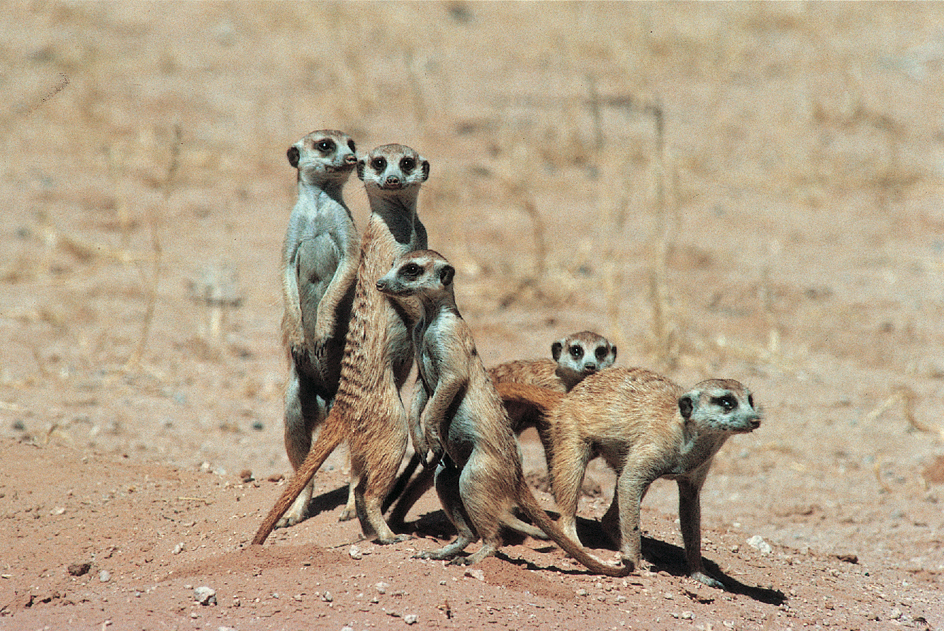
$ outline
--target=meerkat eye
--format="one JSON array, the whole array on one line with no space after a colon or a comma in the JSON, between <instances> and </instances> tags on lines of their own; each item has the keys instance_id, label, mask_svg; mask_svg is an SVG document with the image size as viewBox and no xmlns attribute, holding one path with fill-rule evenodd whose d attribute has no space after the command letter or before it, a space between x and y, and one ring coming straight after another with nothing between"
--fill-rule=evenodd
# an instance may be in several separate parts
<instances>
[{"instance_id":1,"label":"meerkat eye","mask_svg":"<svg viewBox=\"0 0 944 631\"><path fill-rule=\"evenodd\" d=\"M715 399L715 403L722 408L725 412L729 412L737 407L737 401L733 395L729 394L722 396Z\"/></svg>"},{"instance_id":2,"label":"meerkat eye","mask_svg":"<svg viewBox=\"0 0 944 631\"><path fill-rule=\"evenodd\" d=\"M575 359L581 359L584 353L583 348L578 345L572 345L569 350L571 356Z\"/></svg>"},{"instance_id":3,"label":"meerkat eye","mask_svg":"<svg viewBox=\"0 0 944 631\"><path fill-rule=\"evenodd\" d=\"M334 144L331 140L323 139L317 143L317 147L320 151L324 152L328 152L334 149Z\"/></svg>"},{"instance_id":4,"label":"meerkat eye","mask_svg":"<svg viewBox=\"0 0 944 631\"><path fill-rule=\"evenodd\" d=\"M387 163L385 158L381 157L376 157L371 160L371 166L374 170L379 171L383 171L386 167Z\"/></svg>"},{"instance_id":5,"label":"meerkat eye","mask_svg":"<svg viewBox=\"0 0 944 631\"><path fill-rule=\"evenodd\" d=\"M416 165L416 161L411 157L404 157L400 162L400 167L404 172L408 172L413 170Z\"/></svg>"},{"instance_id":6,"label":"meerkat eye","mask_svg":"<svg viewBox=\"0 0 944 631\"><path fill-rule=\"evenodd\" d=\"M421 267L415 263L408 263L402 268L402 272L405 276L412 277L417 277L421 275L422 271Z\"/></svg>"},{"instance_id":7,"label":"meerkat eye","mask_svg":"<svg viewBox=\"0 0 944 631\"><path fill-rule=\"evenodd\" d=\"M595 355L597 359L602 361L607 356L608 352L606 347L600 346L595 350Z\"/></svg>"}]
</instances>

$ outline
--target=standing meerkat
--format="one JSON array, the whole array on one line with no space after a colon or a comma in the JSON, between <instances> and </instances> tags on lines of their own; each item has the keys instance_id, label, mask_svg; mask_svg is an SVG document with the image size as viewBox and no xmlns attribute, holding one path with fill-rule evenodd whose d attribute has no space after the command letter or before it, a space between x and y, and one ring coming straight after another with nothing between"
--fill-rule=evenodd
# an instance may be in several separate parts
<instances>
[{"instance_id":1,"label":"standing meerkat","mask_svg":"<svg viewBox=\"0 0 944 631\"><path fill-rule=\"evenodd\" d=\"M503 363L488 369L488 375L495 384L510 382L538 386L565 393L587 376L614 364L617 354L617 347L598 334L587 330L566 336L552 343L551 348L552 359L519 360ZM551 445L546 422L547 415L540 409L521 401L504 401L512 432L519 434L529 427L536 427L548 458ZM432 485L434 469L425 467L406 488L390 514L389 523L394 527L402 527L409 510ZM532 532L525 532L532 536L537 536Z\"/></svg>"},{"instance_id":2,"label":"standing meerkat","mask_svg":"<svg viewBox=\"0 0 944 631\"><path fill-rule=\"evenodd\" d=\"M310 132L287 150L288 161L297 171L297 200L290 217L282 248L283 344L291 362L285 393L284 420L284 442L288 458L294 470L298 469L310 449L313 432L324 419L327 405L333 400L338 386L344 341L347 332L359 255L358 233L350 212L342 198L342 189L357 163L355 143L347 134L333 129ZM305 518L313 490L310 482L276 527L290 526ZM349 494L347 511L353 516L353 489Z\"/></svg>"},{"instance_id":3,"label":"standing meerkat","mask_svg":"<svg viewBox=\"0 0 944 631\"><path fill-rule=\"evenodd\" d=\"M614 501L602 520L604 528L619 544L621 556L626 567L635 568L640 560L640 504L651 483L662 476L678 483L680 525L690 577L710 586L722 589L722 584L704 573L701 556L700 493L715 454L732 434L750 432L760 426L761 416L755 407L752 394L741 382L725 379L712 379L700 382L687 392L669 379L644 369L614 367L587 378L566 394L510 383L499 388L504 396L538 404L549 410L548 422L553 445L549 466L553 492L560 512L559 526L567 535L579 541L576 530L576 512L579 490L589 459L595 453L601 455L618 475Z\"/></svg>"},{"instance_id":4,"label":"standing meerkat","mask_svg":"<svg viewBox=\"0 0 944 631\"><path fill-rule=\"evenodd\" d=\"M457 539L439 550L419 553L422 558L449 559L454 563L473 564L495 553L502 544L500 532L502 525L517 528L510 509L517 504L556 543L593 572L613 576L626 575L628 568L609 565L596 558L559 529L539 505L523 477L519 449L500 398L479 357L469 328L462 318L455 303L453 281L455 270L441 255L432 251L418 251L401 256L390 271L376 282L380 291L398 300L418 299L423 311L413 333L419 377L411 410L411 432L416 450L423 458L429 449L439 461L435 484L446 514L458 531ZM484 541L482 547L468 558L458 558L459 553L480 538Z\"/></svg>"},{"instance_id":5,"label":"standing meerkat","mask_svg":"<svg viewBox=\"0 0 944 631\"><path fill-rule=\"evenodd\" d=\"M420 186L428 179L430 166L415 150L393 143L376 148L357 164L358 177L364 182L371 208L370 219L362 237L353 308L341 366L339 386L331 410L315 443L304 461L257 531L252 543L262 544L278 520L309 482L331 452L345 439L349 440L356 511L365 535L384 545L408 538L395 536L382 517L381 504L394 481L408 442L408 418L398 392L412 368L413 348L409 325L414 316L405 305L393 302L376 290L375 284L400 254L427 247L427 232L415 213Z\"/></svg>"}]
</instances>

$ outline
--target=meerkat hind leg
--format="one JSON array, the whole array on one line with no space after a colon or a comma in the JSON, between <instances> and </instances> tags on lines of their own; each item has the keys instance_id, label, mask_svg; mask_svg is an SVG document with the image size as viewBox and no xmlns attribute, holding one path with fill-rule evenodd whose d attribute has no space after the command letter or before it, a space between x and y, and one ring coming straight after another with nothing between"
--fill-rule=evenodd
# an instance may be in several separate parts
<instances>
[{"instance_id":1,"label":"meerkat hind leg","mask_svg":"<svg viewBox=\"0 0 944 631\"><path fill-rule=\"evenodd\" d=\"M298 469L310 450L312 441L312 433L325 419L323 402L315 395L310 380L305 376L299 374L294 364L290 370L290 374L285 396L284 440L288 457L294 470ZM276 524L275 528L289 527L302 521L307 517L309 504L314 491L314 480L311 480L292 504L290 508Z\"/></svg>"},{"instance_id":2,"label":"meerkat hind leg","mask_svg":"<svg viewBox=\"0 0 944 631\"><path fill-rule=\"evenodd\" d=\"M355 432L352 436L352 479L357 480L355 488L355 508L365 536L374 538L376 543L384 545L400 542L411 538L409 534L395 535L383 517L382 506L387 494L395 484L400 463L406 450L408 439L407 431L403 422L401 431L401 425L394 424L388 428L390 431L385 438L384 449L377 449L376 441L369 436L360 435ZM371 462L371 467L365 467L365 462Z\"/></svg>"},{"instance_id":3,"label":"meerkat hind leg","mask_svg":"<svg viewBox=\"0 0 944 631\"><path fill-rule=\"evenodd\" d=\"M416 554L416 558L425 558L441 560L453 560L469 545L478 540L478 536L470 525L468 517L462 505L459 494L460 482L460 471L452 465L441 465L436 469L435 478L435 486L446 515L457 530L458 536L454 541L437 550L423 551Z\"/></svg>"}]
</instances>

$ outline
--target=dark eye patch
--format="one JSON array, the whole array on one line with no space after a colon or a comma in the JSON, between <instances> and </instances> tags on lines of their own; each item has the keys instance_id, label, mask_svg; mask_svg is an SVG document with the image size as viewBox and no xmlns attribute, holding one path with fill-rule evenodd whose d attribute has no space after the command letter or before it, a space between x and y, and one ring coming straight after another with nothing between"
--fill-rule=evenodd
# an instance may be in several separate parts
<instances>
[{"instance_id":1,"label":"dark eye patch","mask_svg":"<svg viewBox=\"0 0 944 631\"><path fill-rule=\"evenodd\" d=\"M598 360L604 360L608 353L607 348L603 346L598 346L595 352L595 355Z\"/></svg>"},{"instance_id":2,"label":"dark eye patch","mask_svg":"<svg viewBox=\"0 0 944 631\"><path fill-rule=\"evenodd\" d=\"M405 173L413 170L416 165L416 161L411 157L403 157L400 162L400 167Z\"/></svg>"},{"instance_id":3,"label":"dark eye patch","mask_svg":"<svg viewBox=\"0 0 944 631\"><path fill-rule=\"evenodd\" d=\"M319 150L323 152L329 152L334 150L335 146L334 142L328 139L321 139L316 145Z\"/></svg>"},{"instance_id":4,"label":"dark eye patch","mask_svg":"<svg viewBox=\"0 0 944 631\"><path fill-rule=\"evenodd\" d=\"M371 160L371 167L377 171L382 171L386 168L387 162L385 158L381 157L376 157Z\"/></svg>"},{"instance_id":5,"label":"dark eye patch","mask_svg":"<svg viewBox=\"0 0 944 631\"><path fill-rule=\"evenodd\" d=\"M584 352L582 347L578 345L572 345L569 349L570 355L575 359L582 359Z\"/></svg>"},{"instance_id":6,"label":"dark eye patch","mask_svg":"<svg viewBox=\"0 0 944 631\"><path fill-rule=\"evenodd\" d=\"M713 399L713 402L720 407L725 411L728 412L736 408L738 405L736 398L732 394L728 394Z\"/></svg>"},{"instance_id":7,"label":"dark eye patch","mask_svg":"<svg viewBox=\"0 0 944 631\"><path fill-rule=\"evenodd\" d=\"M402 272L404 275L413 278L420 276L422 273L422 267L415 263L408 263L403 267Z\"/></svg>"}]
</instances>

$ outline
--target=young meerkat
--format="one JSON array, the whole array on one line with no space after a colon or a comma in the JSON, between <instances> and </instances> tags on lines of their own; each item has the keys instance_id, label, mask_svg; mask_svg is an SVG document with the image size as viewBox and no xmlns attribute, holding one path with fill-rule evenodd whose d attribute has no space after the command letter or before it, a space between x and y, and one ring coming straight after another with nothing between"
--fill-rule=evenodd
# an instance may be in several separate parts
<instances>
[{"instance_id":1,"label":"young meerkat","mask_svg":"<svg viewBox=\"0 0 944 631\"><path fill-rule=\"evenodd\" d=\"M593 572L613 576L626 575L628 568L609 565L596 558L557 528L537 502L523 477L519 449L500 398L479 357L469 328L460 315L455 302L453 282L455 270L441 255L432 251L418 251L401 256L388 273L377 281L377 289L397 300L418 299L423 311L413 333L419 377L411 409L411 431L415 448L422 458L432 449L437 465L435 484L445 512L458 531L457 540L438 550L419 553L422 558L448 559L455 563L471 565L495 553L502 544L500 530L503 525L515 527L511 509L517 504L556 543ZM484 541L482 547L468 558L457 558L464 549L480 538Z\"/></svg>"},{"instance_id":2,"label":"young meerkat","mask_svg":"<svg viewBox=\"0 0 944 631\"><path fill-rule=\"evenodd\" d=\"M617 347L598 334L589 330L571 334L552 343L551 348L552 359L519 360L503 363L488 369L488 375L495 384L511 382L539 386L563 393L568 391L587 376L614 364L617 354ZM531 426L537 429L548 459L551 445L546 422L547 415L540 409L521 401L504 401L512 432L519 434ZM408 511L432 485L434 469L424 467L405 489L390 515L389 522L393 528L403 527ZM542 532L524 531L531 536L542 536Z\"/></svg>"},{"instance_id":3,"label":"young meerkat","mask_svg":"<svg viewBox=\"0 0 944 631\"><path fill-rule=\"evenodd\" d=\"M547 409L552 448L549 466L552 488L560 514L559 524L563 532L577 541L576 512L580 485L592 454L601 455L618 475L614 500L602 521L605 530L619 545L623 563L632 570L640 561L640 504L651 483L662 476L678 483L680 525L690 577L710 586L722 589L722 583L704 573L701 555L701 523L700 494L714 456L732 434L751 432L762 424L750 390L736 380L712 379L700 382L687 392L667 378L641 368L612 367L585 379L566 394L519 384L503 384L499 389L504 397L521 400Z\"/></svg>"},{"instance_id":4,"label":"young meerkat","mask_svg":"<svg viewBox=\"0 0 944 631\"><path fill-rule=\"evenodd\" d=\"M307 134L287 150L289 164L297 170L297 200L290 216L282 248L283 344L290 359L289 375L285 391L284 418L284 443L291 466L297 471L309 451L313 433L323 420L338 387L344 340L347 333L359 255L358 233L352 216L342 198L342 189L357 163L355 143L346 133L334 130L319 130ZM314 487L309 483L276 527L291 526L305 518ZM353 494L351 490L347 510L353 515Z\"/></svg>"},{"instance_id":5,"label":"young meerkat","mask_svg":"<svg viewBox=\"0 0 944 631\"><path fill-rule=\"evenodd\" d=\"M415 316L407 306L393 302L376 290L375 283L389 268L390 263L401 254L426 247L427 232L415 213L420 186L428 179L430 163L409 147L394 144L378 147L357 164L358 177L364 182L371 208L371 216L362 237L352 313L341 366L339 386L330 412L314 445L288 485L257 531L252 543L262 544L278 521L335 448L344 440L349 441L356 512L365 535L384 545L408 538L395 536L382 517L381 504L395 479L409 439L408 418L398 392L412 368L413 352L410 324Z\"/></svg>"}]
</instances>

